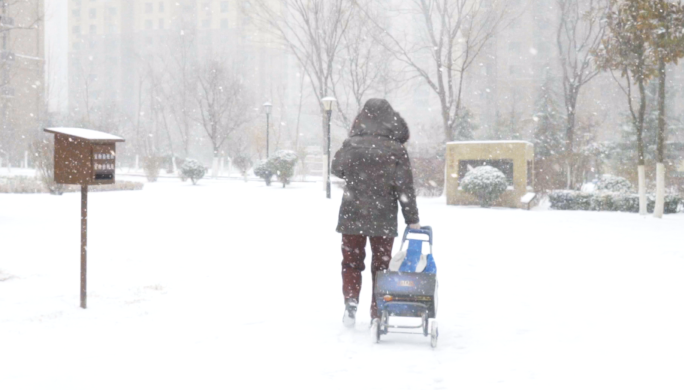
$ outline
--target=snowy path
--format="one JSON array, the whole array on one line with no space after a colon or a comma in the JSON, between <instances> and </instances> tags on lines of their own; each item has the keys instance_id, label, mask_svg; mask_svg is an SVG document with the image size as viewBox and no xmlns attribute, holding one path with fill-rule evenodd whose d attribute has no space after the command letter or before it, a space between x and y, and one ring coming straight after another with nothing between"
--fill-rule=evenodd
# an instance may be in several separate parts
<instances>
[{"instance_id":1,"label":"snowy path","mask_svg":"<svg viewBox=\"0 0 684 390\"><path fill-rule=\"evenodd\" d=\"M370 284L365 285L356 330L342 328L339 235L334 232L340 193L329 202L317 185L296 184L284 190L255 183L204 181L196 187L174 181L149 184L140 192L90 194L89 309L78 309L79 225L79 195L0 195L0 389L140 389L144 388L245 389L301 388L306 389L610 389L682 389L684 360L684 215L667 216L662 221L630 214L512 210L446 207L443 199L418 199L422 220L435 228L435 252L440 278L440 342L435 351L423 336L389 335L378 345L371 344L368 332Z\"/></svg>"}]
</instances>

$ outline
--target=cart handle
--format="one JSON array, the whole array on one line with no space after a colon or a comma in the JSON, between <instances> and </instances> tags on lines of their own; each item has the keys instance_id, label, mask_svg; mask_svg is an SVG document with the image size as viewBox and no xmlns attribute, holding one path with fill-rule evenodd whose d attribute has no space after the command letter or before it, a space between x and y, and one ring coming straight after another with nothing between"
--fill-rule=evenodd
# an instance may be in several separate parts
<instances>
[{"instance_id":1,"label":"cart handle","mask_svg":"<svg viewBox=\"0 0 684 390\"><path fill-rule=\"evenodd\" d=\"M411 229L407 224L407 226L404 232L402 240L402 247L405 242L409 233L420 234L427 235L429 239L429 243L432 251L433 239L433 231L431 227L429 226L423 226L419 229Z\"/></svg>"}]
</instances>

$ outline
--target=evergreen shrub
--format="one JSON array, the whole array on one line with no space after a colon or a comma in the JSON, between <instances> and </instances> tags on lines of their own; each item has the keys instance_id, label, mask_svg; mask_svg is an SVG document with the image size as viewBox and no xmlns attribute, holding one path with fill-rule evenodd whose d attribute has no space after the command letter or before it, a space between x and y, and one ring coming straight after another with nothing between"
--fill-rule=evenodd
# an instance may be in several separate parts
<instances>
[{"instance_id":1,"label":"evergreen shrub","mask_svg":"<svg viewBox=\"0 0 684 390\"><path fill-rule=\"evenodd\" d=\"M180 168L182 177L189 178L192 182L195 186L199 180L206 174L207 170L202 164L195 160L191 159L187 159Z\"/></svg>"},{"instance_id":2,"label":"evergreen shrub","mask_svg":"<svg viewBox=\"0 0 684 390\"><path fill-rule=\"evenodd\" d=\"M252 160L249 156L245 155L239 155L232 159L233 165L238 169L240 173L243 177L246 182L247 180L247 174L252 165Z\"/></svg>"},{"instance_id":3,"label":"evergreen shrub","mask_svg":"<svg viewBox=\"0 0 684 390\"><path fill-rule=\"evenodd\" d=\"M505 175L499 170L490 166L480 166L468 171L461 182L461 188L466 192L476 197L480 202L481 207L489 207L505 192L508 185Z\"/></svg>"},{"instance_id":4,"label":"evergreen shrub","mask_svg":"<svg viewBox=\"0 0 684 390\"><path fill-rule=\"evenodd\" d=\"M557 190L549 193L549 199L552 209L561 210L609 211L630 212L635 213L639 213L639 198L638 194L634 193L599 191L589 193L585 192L568 190ZM665 199L664 212L669 214L678 212L679 208L682 203L682 197L677 194L666 194ZM650 193L647 197L647 208L648 212L652 212L655 204L655 196Z\"/></svg>"},{"instance_id":5,"label":"evergreen shrub","mask_svg":"<svg viewBox=\"0 0 684 390\"><path fill-rule=\"evenodd\" d=\"M265 180L267 186L270 186L273 175L277 176L278 180L282 183L284 188L289 183L294 174L295 167L298 157L295 152L288 150L282 150L278 151L266 161L260 162L254 169L254 174L259 177Z\"/></svg>"},{"instance_id":6,"label":"evergreen shrub","mask_svg":"<svg viewBox=\"0 0 684 390\"><path fill-rule=\"evenodd\" d=\"M626 179L622 177L606 174L601 175L596 185L596 190L603 191L623 193L630 193L634 191L632 184Z\"/></svg>"},{"instance_id":7,"label":"evergreen shrub","mask_svg":"<svg viewBox=\"0 0 684 390\"><path fill-rule=\"evenodd\" d=\"M144 157L142 163L145 174L149 182L156 182L159 176L160 171L164 161L164 157L154 156L148 156Z\"/></svg>"},{"instance_id":8,"label":"evergreen shrub","mask_svg":"<svg viewBox=\"0 0 684 390\"><path fill-rule=\"evenodd\" d=\"M255 166L254 170L254 174L258 177L262 178L265 182L267 186L270 186L272 177L274 173L271 166L268 161L261 161Z\"/></svg>"},{"instance_id":9,"label":"evergreen shrub","mask_svg":"<svg viewBox=\"0 0 684 390\"><path fill-rule=\"evenodd\" d=\"M295 167L298 157L294 151L286 150L281 150L276 152L274 156L269 159L269 163L277 176L279 181L283 184L283 188L290 183L290 180L293 176Z\"/></svg>"}]
</instances>

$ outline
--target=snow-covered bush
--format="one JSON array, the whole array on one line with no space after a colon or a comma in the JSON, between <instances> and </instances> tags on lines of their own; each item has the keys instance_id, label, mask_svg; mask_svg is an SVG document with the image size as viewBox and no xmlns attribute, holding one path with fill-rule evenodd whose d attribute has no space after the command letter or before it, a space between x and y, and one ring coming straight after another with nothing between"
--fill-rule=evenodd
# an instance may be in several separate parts
<instances>
[{"instance_id":1,"label":"snow-covered bush","mask_svg":"<svg viewBox=\"0 0 684 390\"><path fill-rule=\"evenodd\" d=\"M496 201L506 190L507 186L507 181L505 175L499 170L490 166L480 166L468 171L461 182L461 188L466 192L478 198L482 207L490 207L492 203Z\"/></svg>"},{"instance_id":2,"label":"snow-covered bush","mask_svg":"<svg viewBox=\"0 0 684 390\"><path fill-rule=\"evenodd\" d=\"M559 210L590 210L591 208L593 193L582 192L570 190L557 190L549 192L549 200L551 204L551 208Z\"/></svg>"},{"instance_id":3,"label":"snow-covered bush","mask_svg":"<svg viewBox=\"0 0 684 390\"><path fill-rule=\"evenodd\" d=\"M599 191L590 193L577 191L565 190L558 190L549 193L549 199L552 209L561 210L611 211L630 212L639 213L639 196L635 193L626 193ZM675 194L667 194L665 197L664 213L674 213L678 212L678 208L682 201L682 196ZM647 196L647 210L652 213L655 203L655 196L651 194Z\"/></svg>"},{"instance_id":4,"label":"snow-covered bush","mask_svg":"<svg viewBox=\"0 0 684 390\"><path fill-rule=\"evenodd\" d=\"M271 183L271 179L274 174L274 172L269 161L261 161L255 166L254 170L254 174L258 177L263 178L267 186L270 186Z\"/></svg>"},{"instance_id":5,"label":"snow-covered bush","mask_svg":"<svg viewBox=\"0 0 684 390\"><path fill-rule=\"evenodd\" d=\"M12 176L8 177L0 177L0 193L48 193L55 194L52 189L46 186L44 182L39 178L24 176ZM115 184L89 186L88 192L120 191L127 190L139 190L143 189L144 184L139 182L122 181L118 180ZM60 189L61 193L72 192L81 192L81 185L61 185Z\"/></svg>"},{"instance_id":6,"label":"snow-covered bush","mask_svg":"<svg viewBox=\"0 0 684 390\"><path fill-rule=\"evenodd\" d=\"M9 177L0 177L0 193L39 193L46 192L48 188L45 183L33 177L23 176L11 176ZM59 194L65 191L63 185ZM55 194L52 190L49 190L50 193Z\"/></svg>"},{"instance_id":7,"label":"snow-covered bush","mask_svg":"<svg viewBox=\"0 0 684 390\"><path fill-rule=\"evenodd\" d=\"M255 166L254 171L255 175L265 180L267 186L270 186L271 182L272 176L276 175L279 181L283 183L283 187L290 183L290 180L294 174L295 165L298 159L297 155L294 151L287 150L278 151L266 161L262 161Z\"/></svg>"},{"instance_id":8,"label":"snow-covered bush","mask_svg":"<svg viewBox=\"0 0 684 390\"><path fill-rule=\"evenodd\" d=\"M294 174L295 165L298 159L297 155L294 151L286 150L281 150L276 152L274 156L269 159L269 163L273 171L277 176L279 181L283 184L283 188L290 183L290 180Z\"/></svg>"},{"instance_id":9,"label":"snow-covered bush","mask_svg":"<svg viewBox=\"0 0 684 390\"><path fill-rule=\"evenodd\" d=\"M153 156L144 157L142 163L145 174L149 182L155 182L158 178L164 160L163 157Z\"/></svg>"},{"instance_id":10,"label":"snow-covered bush","mask_svg":"<svg viewBox=\"0 0 684 390\"><path fill-rule=\"evenodd\" d=\"M194 185L206 174L207 170L202 164L195 160L191 159L187 159L180 168L182 176L190 179Z\"/></svg>"},{"instance_id":11,"label":"snow-covered bush","mask_svg":"<svg viewBox=\"0 0 684 390\"><path fill-rule=\"evenodd\" d=\"M633 192L633 188L631 183L626 179L622 177L607 174L601 175L601 176L596 184L596 190L601 191L615 192L624 193L629 193Z\"/></svg>"},{"instance_id":12,"label":"snow-covered bush","mask_svg":"<svg viewBox=\"0 0 684 390\"><path fill-rule=\"evenodd\" d=\"M64 191L64 185L56 183L54 180L54 141L51 136L50 138L35 141L31 145L32 154L34 154L36 166L36 173L40 180L48 190L50 194L57 195L61 195Z\"/></svg>"},{"instance_id":13,"label":"snow-covered bush","mask_svg":"<svg viewBox=\"0 0 684 390\"><path fill-rule=\"evenodd\" d=\"M245 155L239 155L234 157L232 161L233 165L238 169L240 173L243 177L246 182L247 180L247 173L252 165L252 160L249 156Z\"/></svg>"}]
</instances>

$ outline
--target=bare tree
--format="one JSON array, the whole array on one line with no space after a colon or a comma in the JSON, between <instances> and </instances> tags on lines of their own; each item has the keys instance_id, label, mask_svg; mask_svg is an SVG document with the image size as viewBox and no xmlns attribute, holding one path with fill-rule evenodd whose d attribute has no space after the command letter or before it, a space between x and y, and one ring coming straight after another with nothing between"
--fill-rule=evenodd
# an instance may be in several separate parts
<instances>
[{"instance_id":1,"label":"bare tree","mask_svg":"<svg viewBox=\"0 0 684 390\"><path fill-rule=\"evenodd\" d=\"M172 132L170 123L171 109L169 96L174 93L168 90L168 85L173 85L169 79L171 78L169 72L165 70L165 57L159 56L151 56L141 60L141 67L147 81L147 99L148 115L145 115L146 121L150 129L147 139L147 155L156 157L165 154L162 144L162 138L165 138L168 147L168 151L173 157L174 153Z\"/></svg>"},{"instance_id":2,"label":"bare tree","mask_svg":"<svg viewBox=\"0 0 684 390\"><path fill-rule=\"evenodd\" d=\"M185 157L189 157L191 142L195 129L195 124L193 117L196 106L192 97L196 92L195 76L197 67L196 54L194 50L196 37L194 29L187 23L182 22L180 34L169 34L166 47L167 52L165 56L164 67L167 73L167 82L164 91L164 98L169 106L169 112L181 141L181 148Z\"/></svg>"},{"instance_id":3,"label":"bare tree","mask_svg":"<svg viewBox=\"0 0 684 390\"><path fill-rule=\"evenodd\" d=\"M344 47L344 38L355 14L350 0L282 0L278 6L271 6L272 2L264 0L251 0L256 10L255 21L279 38L286 49L294 55L311 82L311 86L320 108L323 134L327 131L327 119L321 99L334 93L333 84L338 80L336 76L338 59ZM345 123L349 122L347 113L339 111Z\"/></svg>"},{"instance_id":4,"label":"bare tree","mask_svg":"<svg viewBox=\"0 0 684 390\"><path fill-rule=\"evenodd\" d=\"M386 44L383 40L383 32L389 28L385 22L384 13L379 7L371 7L370 3L364 8L364 12L357 12L350 21L350 26L343 36L342 49L339 56L338 72L333 75L334 81L331 85L332 93L338 103L340 111L344 113L341 117L342 127L347 128L352 127L350 121L361 108L369 95L386 96L401 86L406 79L403 75L393 68L393 59L390 53L385 48Z\"/></svg>"},{"instance_id":5,"label":"bare tree","mask_svg":"<svg viewBox=\"0 0 684 390\"><path fill-rule=\"evenodd\" d=\"M195 99L198 107L196 115L196 119L212 143L213 153L212 176L218 176L219 155L222 148L231 135L251 119L248 93L240 78L236 77L220 60L210 59L198 67L196 74L197 88Z\"/></svg>"},{"instance_id":6,"label":"bare tree","mask_svg":"<svg viewBox=\"0 0 684 390\"><path fill-rule=\"evenodd\" d=\"M594 54L599 47L606 31L605 17L608 10L608 2L604 0L557 0L559 16L559 21L556 32L556 39L562 73L563 95L566 114L565 145L567 188L572 188L575 183L573 160L575 159L574 153L575 133L578 99L582 88L600 73L600 68L594 64Z\"/></svg>"},{"instance_id":7,"label":"bare tree","mask_svg":"<svg viewBox=\"0 0 684 390\"><path fill-rule=\"evenodd\" d=\"M394 10L388 18L400 20L404 14L412 14L419 18L421 34L414 34L397 26L392 30L384 30L385 46L394 58L411 72L413 78L417 78L426 83L439 99L444 136L445 140L455 140L458 117L461 117L464 109L462 99L465 74L486 45L505 25L508 9L507 3L495 0L411 0L411 10L402 9ZM382 25L357 1L357 6L381 29Z\"/></svg>"}]
</instances>

